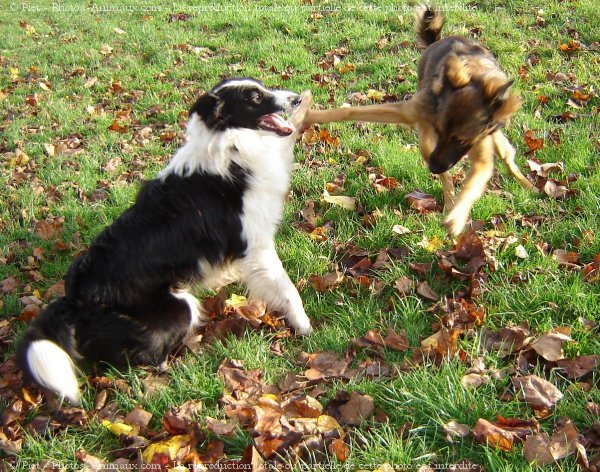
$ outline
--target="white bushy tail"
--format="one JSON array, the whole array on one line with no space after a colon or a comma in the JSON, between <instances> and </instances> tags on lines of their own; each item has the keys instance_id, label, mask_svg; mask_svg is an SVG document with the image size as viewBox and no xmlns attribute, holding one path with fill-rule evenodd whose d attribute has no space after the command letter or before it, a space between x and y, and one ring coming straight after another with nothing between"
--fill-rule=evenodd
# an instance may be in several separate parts
<instances>
[{"instance_id":1,"label":"white bushy tail","mask_svg":"<svg viewBox=\"0 0 600 472\"><path fill-rule=\"evenodd\" d=\"M30 373L33 378L39 385L56 393L62 398L69 400L72 404L79 405L80 401L79 387L76 379L74 363L70 357L61 347L49 340L42 339L33 341L28 345L26 353L26 360Z\"/></svg>"}]
</instances>

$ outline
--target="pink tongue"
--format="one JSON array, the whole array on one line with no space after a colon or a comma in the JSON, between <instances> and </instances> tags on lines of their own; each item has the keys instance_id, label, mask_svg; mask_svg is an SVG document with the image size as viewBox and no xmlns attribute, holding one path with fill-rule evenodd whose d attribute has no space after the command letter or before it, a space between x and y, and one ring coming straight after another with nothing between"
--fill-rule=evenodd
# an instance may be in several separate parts
<instances>
[{"instance_id":1,"label":"pink tongue","mask_svg":"<svg viewBox=\"0 0 600 472\"><path fill-rule=\"evenodd\" d=\"M270 115L265 115L261 117L260 121L266 124L265 129L269 130L269 124L273 128L279 133L284 134L291 134L293 131L289 124L283 118L276 114L268 114Z\"/></svg>"}]
</instances>

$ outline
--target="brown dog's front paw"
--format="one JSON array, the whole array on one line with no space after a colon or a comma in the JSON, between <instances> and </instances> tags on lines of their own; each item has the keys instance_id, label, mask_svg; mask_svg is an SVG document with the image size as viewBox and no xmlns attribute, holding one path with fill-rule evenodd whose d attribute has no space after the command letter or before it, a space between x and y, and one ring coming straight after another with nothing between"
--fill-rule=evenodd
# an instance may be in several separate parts
<instances>
[{"instance_id":1,"label":"brown dog's front paw","mask_svg":"<svg viewBox=\"0 0 600 472\"><path fill-rule=\"evenodd\" d=\"M300 97L301 103L291 116L290 121L299 132L303 131L308 123L307 119L310 109L312 105L312 93L308 90L301 93Z\"/></svg>"},{"instance_id":2,"label":"brown dog's front paw","mask_svg":"<svg viewBox=\"0 0 600 472\"><path fill-rule=\"evenodd\" d=\"M469 217L469 213L462 211L459 207L455 207L446 217L443 222L446 227L449 234L453 237L457 237L464 229L467 223Z\"/></svg>"}]
</instances>

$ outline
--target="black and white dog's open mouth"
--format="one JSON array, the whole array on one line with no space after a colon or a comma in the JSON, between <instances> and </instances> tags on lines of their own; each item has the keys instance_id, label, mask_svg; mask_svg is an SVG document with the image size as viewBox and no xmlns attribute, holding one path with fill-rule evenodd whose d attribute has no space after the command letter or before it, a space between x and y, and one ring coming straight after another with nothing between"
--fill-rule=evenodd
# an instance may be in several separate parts
<instances>
[{"instance_id":1,"label":"black and white dog's open mouth","mask_svg":"<svg viewBox=\"0 0 600 472\"><path fill-rule=\"evenodd\" d=\"M259 117L258 122L258 127L263 130L275 132L278 136L288 136L293 133L294 129L292 125L286 121L283 117L275 113L264 115Z\"/></svg>"}]
</instances>

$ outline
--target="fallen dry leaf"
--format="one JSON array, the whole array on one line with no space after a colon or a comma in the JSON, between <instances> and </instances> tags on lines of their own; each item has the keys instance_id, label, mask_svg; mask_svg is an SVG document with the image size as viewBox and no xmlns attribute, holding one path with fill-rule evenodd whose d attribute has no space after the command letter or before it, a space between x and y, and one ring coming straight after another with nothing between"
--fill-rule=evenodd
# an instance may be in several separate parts
<instances>
[{"instance_id":1,"label":"fallen dry leaf","mask_svg":"<svg viewBox=\"0 0 600 472\"><path fill-rule=\"evenodd\" d=\"M331 196L327 190L324 190L322 199L326 202L346 209L354 212L357 208L357 202L356 198L347 196Z\"/></svg>"},{"instance_id":2,"label":"fallen dry leaf","mask_svg":"<svg viewBox=\"0 0 600 472\"><path fill-rule=\"evenodd\" d=\"M466 437L471 431L468 425L462 424L454 420L452 420L442 426L443 431L446 433L446 440L452 443L453 439Z\"/></svg>"},{"instance_id":3,"label":"fallen dry leaf","mask_svg":"<svg viewBox=\"0 0 600 472\"><path fill-rule=\"evenodd\" d=\"M534 375L529 375L522 377L513 377L511 380L513 385L517 390L519 399L527 402L535 410L550 410L563 398L563 394L550 382Z\"/></svg>"},{"instance_id":4,"label":"fallen dry leaf","mask_svg":"<svg viewBox=\"0 0 600 472\"><path fill-rule=\"evenodd\" d=\"M438 294L431 288L427 282L420 282L417 284L417 288L416 290L418 294L427 299L434 301L438 301L440 298Z\"/></svg>"},{"instance_id":5,"label":"fallen dry leaf","mask_svg":"<svg viewBox=\"0 0 600 472\"><path fill-rule=\"evenodd\" d=\"M437 211L439 211L439 207L433 196L420 191L421 190L413 190L405 196L407 200L410 207L417 210L420 213L427 213Z\"/></svg>"},{"instance_id":6,"label":"fallen dry leaf","mask_svg":"<svg viewBox=\"0 0 600 472\"><path fill-rule=\"evenodd\" d=\"M374 413L375 407L374 401L371 396L354 391L351 393L350 398L347 403L339 407L340 417L340 423L347 425L359 425L362 421L367 419Z\"/></svg>"},{"instance_id":7,"label":"fallen dry leaf","mask_svg":"<svg viewBox=\"0 0 600 472\"><path fill-rule=\"evenodd\" d=\"M579 450L578 433L570 419L565 426L560 428L550 437L544 432L532 434L526 437L523 449L523 453L526 459L531 462L535 461L537 465L544 466L566 457L575 453Z\"/></svg>"},{"instance_id":8,"label":"fallen dry leaf","mask_svg":"<svg viewBox=\"0 0 600 472\"><path fill-rule=\"evenodd\" d=\"M600 364L600 356L596 355L588 355L584 356L580 356L572 359L560 359L557 361L557 365L563 375L568 378L572 379L582 377L594 371Z\"/></svg>"},{"instance_id":9,"label":"fallen dry leaf","mask_svg":"<svg viewBox=\"0 0 600 472\"><path fill-rule=\"evenodd\" d=\"M314 289L320 293L324 293L330 290L341 282L343 281L344 277L342 273L338 271L330 273L328 273L322 276L316 274L312 274L309 278L309 282Z\"/></svg>"},{"instance_id":10,"label":"fallen dry leaf","mask_svg":"<svg viewBox=\"0 0 600 472\"><path fill-rule=\"evenodd\" d=\"M308 355L308 363L309 369L305 371L305 376L310 380L317 380L326 378L339 377L343 376L347 372L348 366L348 362L345 360L340 358L336 353L329 351L325 352L319 352Z\"/></svg>"},{"instance_id":11,"label":"fallen dry leaf","mask_svg":"<svg viewBox=\"0 0 600 472\"><path fill-rule=\"evenodd\" d=\"M553 362L563 358L564 357L562 347L562 343L573 340L567 335L562 333L557 332L546 334L535 340L530 345L537 353L539 355L549 361Z\"/></svg>"}]
</instances>

